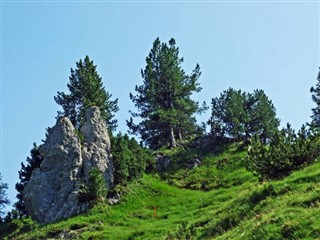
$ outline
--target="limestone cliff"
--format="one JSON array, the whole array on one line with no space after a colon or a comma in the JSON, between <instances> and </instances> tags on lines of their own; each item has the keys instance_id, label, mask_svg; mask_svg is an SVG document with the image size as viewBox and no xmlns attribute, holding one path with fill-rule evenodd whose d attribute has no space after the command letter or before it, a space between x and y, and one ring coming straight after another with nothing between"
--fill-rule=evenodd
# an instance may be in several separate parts
<instances>
[{"instance_id":1,"label":"limestone cliff","mask_svg":"<svg viewBox=\"0 0 320 240\"><path fill-rule=\"evenodd\" d=\"M91 107L86 112L86 121L81 130L85 140L82 143L74 127L68 118L65 117L58 119L56 125L52 128L45 141L39 150L44 158L39 169L34 170L30 179L24 190L23 195L27 211L32 218L41 223L48 223L69 217L80 213L87 209L88 204L80 203L78 199L79 189L80 183L86 181L91 168L97 167L103 172L107 186L113 186L113 166L110 151L110 141L106 125L100 114L98 107Z\"/></svg>"}]
</instances>

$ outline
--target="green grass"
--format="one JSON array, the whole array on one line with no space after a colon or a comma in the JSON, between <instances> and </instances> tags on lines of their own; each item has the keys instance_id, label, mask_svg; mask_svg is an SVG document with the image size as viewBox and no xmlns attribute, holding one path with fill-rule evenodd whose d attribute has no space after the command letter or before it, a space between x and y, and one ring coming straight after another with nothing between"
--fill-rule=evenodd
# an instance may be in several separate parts
<instances>
[{"instance_id":1,"label":"green grass","mask_svg":"<svg viewBox=\"0 0 320 240\"><path fill-rule=\"evenodd\" d=\"M120 204L115 206L100 205L91 210L86 214L48 225L39 225L29 221L14 220L13 225L7 226L12 228L10 233L0 235L0 239L59 239L63 236L72 239L185 239L320 239L320 163L316 162L311 166L295 172L283 180L260 183L252 174L245 169L245 152L237 150L237 146L233 144L223 151L216 155L209 152L201 155L202 165L195 169L187 169L182 163L189 160L195 154L194 150L186 151L178 150L166 153L171 155L173 166L166 174L154 174L144 175L142 179L130 183L126 188ZM154 218L154 206L157 210L157 216Z\"/></svg>"}]
</instances>

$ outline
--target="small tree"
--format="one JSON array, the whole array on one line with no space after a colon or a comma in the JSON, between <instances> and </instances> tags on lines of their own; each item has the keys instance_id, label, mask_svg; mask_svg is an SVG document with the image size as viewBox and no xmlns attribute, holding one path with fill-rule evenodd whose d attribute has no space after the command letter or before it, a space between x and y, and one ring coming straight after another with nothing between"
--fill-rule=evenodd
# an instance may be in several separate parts
<instances>
[{"instance_id":1,"label":"small tree","mask_svg":"<svg viewBox=\"0 0 320 240\"><path fill-rule=\"evenodd\" d=\"M5 206L6 205L10 203L10 202L7 197L7 193L6 192L8 188L8 184L2 182L2 177L0 172L0 220L3 213L3 210Z\"/></svg>"},{"instance_id":2,"label":"small tree","mask_svg":"<svg viewBox=\"0 0 320 240\"><path fill-rule=\"evenodd\" d=\"M97 168L95 167L90 170L89 174L89 178L87 183L84 183L80 185L79 201L82 202L90 202L94 204L98 203L102 203L105 202L108 189L102 172Z\"/></svg>"},{"instance_id":3,"label":"small tree","mask_svg":"<svg viewBox=\"0 0 320 240\"><path fill-rule=\"evenodd\" d=\"M19 201L15 203L15 206L17 210L20 217L24 217L28 216L28 214L26 210L23 198L23 192L32 175L32 171L37 168L40 168L41 162L42 164L43 158L39 151L39 146L37 146L35 142L32 149L30 152L30 157L27 157L26 162L27 160L27 165L25 165L22 161L21 165L21 169L19 172L19 176L20 182L16 183L15 187L18 192L17 196L18 200Z\"/></svg>"},{"instance_id":4,"label":"small tree","mask_svg":"<svg viewBox=\"0 0 320 240\"><path fill-rule=\"evenodd\" d=\"M273 132L279 127L279 119L276 118L276 112L275 108L264 92L263 90L256 90L252 93L247 93L240 90L235 90L230 88L222 92L219 97L213 98L211 103L212 109L211 117L208 122L211 128L211 134L219 136L225 136L225 135L239 139L247 139L256 134L265 141L272 136Z\"/></svg>"},{"instance_id":5,"label":"small tree","mask_svg":"<svg viewBox=\"0 0 320 240\"><path fill-rule=\"evenodd\" d=\"M113 162L115 171L114 174L115 184L119 184L123 185L132 179L141 177L145 171L148 163L152 162L153 158L150 151L140 146L134 138L130 139L127 134L123 135L120 133L112 139L112 144L113 148L112 150L113 158Z\"/></svg>"},{"instance_id":6,"label":"small tree","mask_svg":"<svg viewBox=\"0 0 320 240\"><path fill-rule=\"evenodd\" d=\"M110 130L115 130L117 126L117 121L114 117L115 112L119 111L118 104L118 99L114 100L111 100L112 95L105 90L101 78L96 71L96 67L87 55L84 60L76 63L76 69L71 69L70 83L66 84L71 94L66 94L63 92L58 92L54 99L63 109L63 111L58 111L58 116L66 116L70 119L74 126L79 129L84 122L84 115L87 108L91 106L96 106L100 109L102 117L105 119L106 123Z\"/></svg>"},{"instance_id":7,"label":"small tree","mask_svg":"<svg viewBox=\"0 0 320 240\"><path fill-rule=\"evenodd\" d=\"M312 120L311 125L318 128L320 127L320 71L319 71L317 79L317 82L315 87L311 87L310 91L312 94L312 99L314 103L315 101L316 107L312 108L312 117L311 115Z\"/></svg>"}]
</instances>

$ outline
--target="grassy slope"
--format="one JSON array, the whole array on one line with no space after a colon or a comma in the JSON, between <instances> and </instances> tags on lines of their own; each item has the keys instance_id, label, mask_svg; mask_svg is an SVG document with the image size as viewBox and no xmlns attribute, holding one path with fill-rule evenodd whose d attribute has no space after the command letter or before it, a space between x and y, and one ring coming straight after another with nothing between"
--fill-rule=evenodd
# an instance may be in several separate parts
<instances>
[{"instance_id":1,"label":"grassy slope","mask_svg":"<svg viewBox=\"0 0 320 240\"><path fill-rule=\"evenodd\" d=\"M201 167L194 169L179 168L180 162L192 156L193 152L182 152L170 153L176 166L170 169L174 170L163 176L146 175L140 180L132 183L127 187L127 192L119 205L110 207L102 206L97 207L86 214L46 226L16 224L21 228L6 238L8 239L58 239L63 235L73 239L77 238L86 239L229 239L320 239L320 162L296 172L285 179L260 184L252 174L243 167L244 163L245 152L237 151L234 145L217 155L206 154L203 159ZM157 207L157 217L154 219L154 207Z\"/></svg>"}]
</instances>

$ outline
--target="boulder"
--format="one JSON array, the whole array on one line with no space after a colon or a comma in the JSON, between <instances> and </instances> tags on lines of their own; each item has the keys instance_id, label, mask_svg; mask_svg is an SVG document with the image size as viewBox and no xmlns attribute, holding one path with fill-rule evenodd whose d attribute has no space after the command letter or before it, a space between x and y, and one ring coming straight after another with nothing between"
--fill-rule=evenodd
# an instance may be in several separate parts
<instances>
[{"instance_id":1,"label":"boulder","mask_svg":"<svg viewBox=\"0 0 320 240\"><path fill-rule=\"evenodd\" d=\"M171 159L167 156L161 154L157 154L155 157L156 167L157 171L160 172L165 171L169 166L171 162Z\"/></svg>"}]
</instances>

